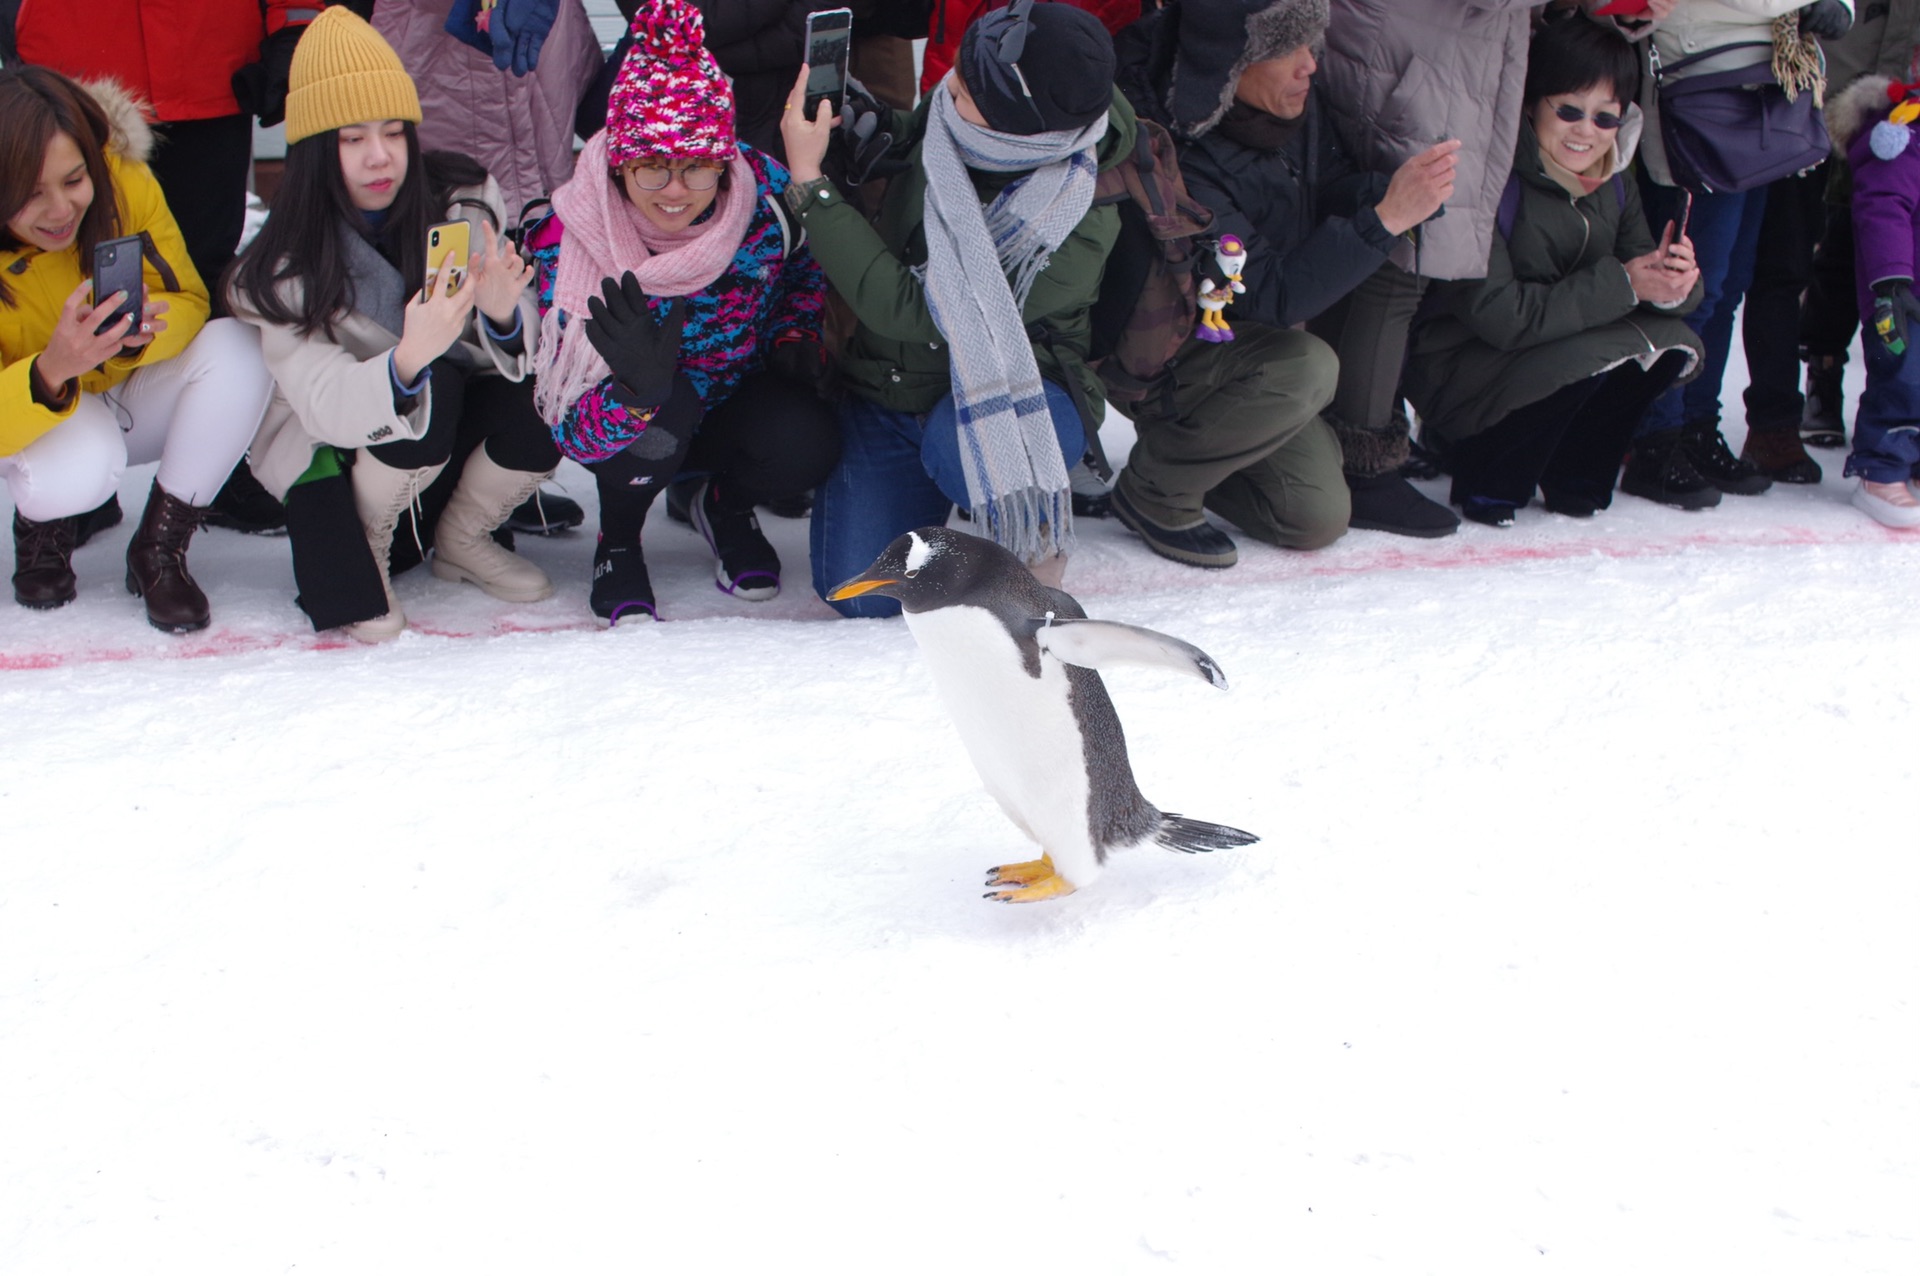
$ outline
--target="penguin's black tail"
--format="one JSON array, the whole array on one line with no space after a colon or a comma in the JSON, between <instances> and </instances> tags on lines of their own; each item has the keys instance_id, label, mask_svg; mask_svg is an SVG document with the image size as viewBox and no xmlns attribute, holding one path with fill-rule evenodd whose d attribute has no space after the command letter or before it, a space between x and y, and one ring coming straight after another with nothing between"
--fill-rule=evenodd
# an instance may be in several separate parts
<instances>
[{"instance_id":1,"label":"penguin's black tail","mask_svg":"<svg viewBox=\"0 0 1920 1276\"><path fill-rule=\"evenodd\" d=\"M1258 836L1232 827L1191 819L1172 813L1162 813L1162 822L1153 840L1166 849L1190 853L1205 852L1247 845L1260 840Z\"/></svg>"}]
</instances>

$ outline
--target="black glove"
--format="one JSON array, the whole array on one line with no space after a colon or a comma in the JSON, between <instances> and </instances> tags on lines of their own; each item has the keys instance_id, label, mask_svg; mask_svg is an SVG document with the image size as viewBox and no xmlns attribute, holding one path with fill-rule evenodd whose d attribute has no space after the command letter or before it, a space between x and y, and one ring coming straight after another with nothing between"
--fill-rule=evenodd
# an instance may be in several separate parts
<instances>
[{"instance_id":1,"label":"black glove","mask_svg":"<svg viewBox=\"0 0 1920 1276\"><path fill-rule=\"evenodd\" d=\"M1888 352L1897 357L1905 355L1909 344L1910 320L1920 316L1920 301L1913 296L1910 279L1887 279L1874 284L1873 330Z\"/></svg>"},{"instance_id":2,"label":"black glove","mask_svg":"<svg viewBox=\"0 0 1920 1276\"><path fill-rule=\"evenodd\" d=\"M1818 0L1799 10L1799 29L1803 35L1810 35L1828 39L1837 39L1846 35L1853 23L1853 11L1841 0Z\"/></svg>"},{"instance_id":3,"label":"black glove","mask_svg":"<svg viewBox=\"0 0 1920 1276\"><path fill-rule=\"evenodd\" d=\"M304 24L286 26L262 42L260 61L240 68L233 73L230 84L242 113L255 115L263 126L271 127L284 121L291 65L295 48L306 28Z\"/></svg>"},{"instance_id":4,"label":"black glove","mask_svg":"<svg viewBox=\"0 0 1920 1276\"><path fill-rule=\"evenodd\" d=\"M824 397L830 387L832 368L825 349L818 337L795 329L775 339L767 358L767 367L778 376L811 389L815 394Z\"/></svg>"},{"instance_id":5,"label":"black glove","mask_svg":"<svg viewBox=\"0 0 1920 1276\"><path fill-rule=\"evenodd\" d=\"M847 147L846 177L849 184L856 186L872 180L890 177L910 167L910 160L889 157L894 141L892 133L883 127L891 118L891 110L878 100L855 78L848 76L839 132Z\"/></svg>"},{"instance_id":6,"label":"black glove","mask_svg":"<svg viewBox=\"0 0 1920 1276\"><path fill-rule=\"evenodd\" d=\"M685 300L676 297L657 324L648 309L648 296L630 271L616 284L611 278L603 280L602 297L589 297L585 334L613 373L613 398L629 408L653 408L664 403L670 398L680 352Z\"/></svg>"}]
</instances>

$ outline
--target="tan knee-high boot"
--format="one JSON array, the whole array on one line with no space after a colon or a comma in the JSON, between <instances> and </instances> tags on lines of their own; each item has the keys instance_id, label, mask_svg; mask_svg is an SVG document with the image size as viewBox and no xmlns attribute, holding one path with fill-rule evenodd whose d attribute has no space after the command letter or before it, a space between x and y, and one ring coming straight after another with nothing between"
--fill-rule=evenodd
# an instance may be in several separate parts
<instances>
[{"instance_id":1,"label":"tan knee-high boot","mask_svg":"<svg viewBox=\"0 0 1920 1276\"><path fill-rule=\"evenodd\" d=\"M384 464L363 450L357 457L351 472L356 505L387 597L388 613L342 627L355 640L372 643L392 639L406 628L406 617L395 595L388 572L388 561L398 519L445 468L445 463L420 469L400 469Z\"/></svg>"},{"instance_id":2,"label":"tan knee-high boot","mask_svg":"<svg viewBox=\"0 0 1920 1276\"><path fill-rule=\"evenodd\" d=\"M494 598L512 602L534 602L551 596L555 589L543 570L493 541L491 534L552 473L531 473L507 469L490 460L483 444L468 457L455 490L436 527L432 572L439 579L473 582Z\"/></svg>"}]
</instances>

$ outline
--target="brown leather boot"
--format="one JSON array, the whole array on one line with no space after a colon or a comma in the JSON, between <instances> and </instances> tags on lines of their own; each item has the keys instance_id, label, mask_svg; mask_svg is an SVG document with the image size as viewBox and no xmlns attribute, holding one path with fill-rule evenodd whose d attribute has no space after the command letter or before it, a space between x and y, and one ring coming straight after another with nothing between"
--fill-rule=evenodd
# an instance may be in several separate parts
<instances>
[{"instance_id":1,"label":"brown leather boot","mask_svg":"<svg viewBox=\"0 0 1920 1276\"><path fill-rule=\"evenodd\" d=\"M23 606L35 609L53 609L73 601L77 595L76 580L70 564L76 541L76 519L61 518L43 522L28 521L16 511L12 520L16 567L12 579L16 601Z\"/></svg>"},{"instance_id":2,"label":"brown leather boot","mask_svg":"<svg viewBox=\"0 0 1920 1276\"><path fill-rule=\"evenodd\" d=\"M152 486L146 508L127 551L127 589L144 599L150 624L164 632L183 633L205 628L211 619L207 598L187 571L186 548L206 509L189 505L162 490L156 480Z\"/></svg>"},{"instance_id":3,"label":"brown leather boot","mask_svg":"<svg viewBox=\"0 0 1920 1276\"><path fill-rule=\"evenodd\" d=\"M1788 426L1779 428L1750 428L1741 456L1757 465L1762 474L1779 482L1799 484L1816 484L1822 481L1821 467L1807 454L1799 427Z\"/></svg>"}]
</instances>

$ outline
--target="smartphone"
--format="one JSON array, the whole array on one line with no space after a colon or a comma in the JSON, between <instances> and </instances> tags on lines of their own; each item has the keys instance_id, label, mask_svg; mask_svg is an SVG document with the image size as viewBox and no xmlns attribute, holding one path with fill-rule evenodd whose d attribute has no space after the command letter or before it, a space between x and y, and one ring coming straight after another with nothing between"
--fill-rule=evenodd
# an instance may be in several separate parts
<instances>
[{"instance_id":1,"label":"smartphone","mask_svg":"<svg viewBox=\"0 0 1920 1276\"><path fill-rule=\"evenodd\" d=\"M1687 233L1694 196L1691 191L1682 189L1683 200L1681 212L1676 224L1676 231L1674 237L1674 243L1686 237Z\"/></svg>"},{"instance_id":2,"label":"smartphone","mask_svg":"<svg viewBox=\"0 0 1920 1276\"><path fill-rule=\"evenodd\" d=\"M136 333L143 318L145 295L142 261L143 240L137 235L101 242L93 249L93 295L96 305L117 292L126 292L126 300L95 329L96 335L103 334L128 315L134 320L127 330L129 335Z\"/></svg>"},{"instance_id":3,"label":"smartphone","mask_svg":"<svg viewBox=\"0 0 1920 1276\"><path fill-rule=\"evenodd\" d=\"M831 104L833 118L837 119L842 108L847 80L852 20L852 11L847 7L810 13L806 25L806 59L808 70L803 110L808 120L814 119L817 106L823 100Z\"/></svg>"},{"instance_id":4,"label":"smartphone","mask_svg":"<svg viewBox=\"0 0 1920 1276\"><path fill-rule=\"evenodd\" d=\"M431 225L428 229L424 289L430 296L434 290L436 273L450 250L455 255L449 290L456 290L463 285L467 276L470 257L470 224L463 219Z\"/></svg>"}]
</instances>

